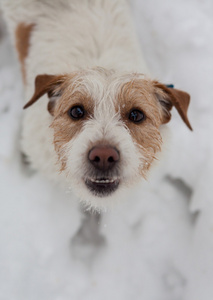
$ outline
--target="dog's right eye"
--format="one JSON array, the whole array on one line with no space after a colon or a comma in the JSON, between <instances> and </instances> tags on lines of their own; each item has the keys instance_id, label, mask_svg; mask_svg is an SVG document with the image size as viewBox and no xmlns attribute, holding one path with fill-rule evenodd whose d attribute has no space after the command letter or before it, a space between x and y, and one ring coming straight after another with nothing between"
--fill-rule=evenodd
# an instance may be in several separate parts
<instances>
[{"instance_id":1,"label":"dog's right eye","mask_svg":"<svg viewBox=\"0 0 213 300\"><path fill-rule=\"evenodd\" d=\"M71 108L68 112L69 116L73 119L75 120L79 120L81 117L82 119L85 113L84 108L81 106L75 106Z\"/></svg>"}]
</instances>

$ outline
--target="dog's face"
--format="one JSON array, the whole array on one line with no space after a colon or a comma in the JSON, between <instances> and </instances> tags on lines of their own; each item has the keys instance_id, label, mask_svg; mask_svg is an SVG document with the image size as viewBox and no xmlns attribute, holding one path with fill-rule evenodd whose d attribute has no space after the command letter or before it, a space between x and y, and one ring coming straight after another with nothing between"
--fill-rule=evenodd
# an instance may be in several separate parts
<instances>
[{"instance_id":1,"label":"dog's face","mask_svg":"<svg viewBox=\"0 0 213 300\"><path fill-rule=\"evenodd\" d=\"M161 148L162 140L159 129L161 125L167 123L171 117L170 110L174 104L184 121L191 130L186 114L189 102L189 95L183 92L174 89L170 89L160 83L146 79L141 74L119 74L98 68L60 76L42 75L37 76L35 93L31 100L26 104L25 108L31 105L47 92L49 98L48 109L52 117L52 127L54 131L54 145L60 164L61 171L66 173L67 179L71 186L82 199L93 205L101 206L118 197L121 191L137 182L140 177L145 177L157 153Z\"/></svg>"}]
</instances>

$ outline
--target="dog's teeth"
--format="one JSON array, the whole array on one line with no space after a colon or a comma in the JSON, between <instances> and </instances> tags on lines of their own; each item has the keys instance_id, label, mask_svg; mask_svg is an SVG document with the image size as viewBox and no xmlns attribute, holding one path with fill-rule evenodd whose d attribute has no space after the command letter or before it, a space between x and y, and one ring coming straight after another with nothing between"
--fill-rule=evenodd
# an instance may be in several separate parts
<instances>
[{"instance_id":1,"label":"dog's teeth","mask_svg":"<svg viewBox=\"0 0 213 300\"><path fill-rule=\"evenodd\" d=\"M110 179L99 179L101 180L90 178L90 181L96 183L112 183L116 181L117 179L118 178Z\"/></svg>"}]
</instances>

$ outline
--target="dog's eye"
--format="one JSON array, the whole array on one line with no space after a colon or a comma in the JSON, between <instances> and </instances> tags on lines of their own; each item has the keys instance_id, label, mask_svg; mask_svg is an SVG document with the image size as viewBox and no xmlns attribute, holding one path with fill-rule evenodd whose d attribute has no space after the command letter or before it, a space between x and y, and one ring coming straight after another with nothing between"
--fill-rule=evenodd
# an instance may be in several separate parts
<instances>
[{"instance_id":1,"label":"dog's eye","mask_svg":"<svg viewBox=\"0 0 213 300\"><path fill-rule=\"evenodd\" d=\"M68 112L69 115L72 119L77 120L83 117L85 113L84 110L85 109L81 106L75 106L71 108Z\"/></svg>"},{"instance_id":2,"label":"dog's eye","mask_svg":"<svg viewBox=\"0 0 213 300\"><path fill-rule=\"evenodd\" d=\"M131 111L129 115L129 120L135 123L139 123L142 122L145 118L145 116L143 112L137 109L135 109Z\"/></svg>"}]
</instances>

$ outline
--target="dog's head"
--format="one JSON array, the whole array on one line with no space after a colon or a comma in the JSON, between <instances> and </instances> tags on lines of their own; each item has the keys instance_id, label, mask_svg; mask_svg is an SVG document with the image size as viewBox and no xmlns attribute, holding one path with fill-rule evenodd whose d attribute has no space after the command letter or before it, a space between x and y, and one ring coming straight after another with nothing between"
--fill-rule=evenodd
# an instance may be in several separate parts
<instances>
[{"instance_id":1,"label":"dog's head","mask_svg":"<svg viewBox=\"0 0 213 300\"><path fill-rule=\"evenodd\" d=\"M47 109L52 116L52 127L54 131L54 145L62 171L66 173L67 179L71 186L80 197L92 205L103 206L107 202L119 196L119 192L132 185L141 177L145 177L157 153L161 148L162 140L159 129L161 125L167 123L171 117L170 111L174 105L187 126L191 129L187 116L187 111L190 96L186 93L175 89L169 88L159 82L146 79L140 74L118 74L112 71L97 68L86 71L79 71L74 73L57 76L49 75L38 75L35 82L35 92L32 98L25 106L26 109L42 96L47 93L49 100Z\"/></svg>"}]
</instances>

